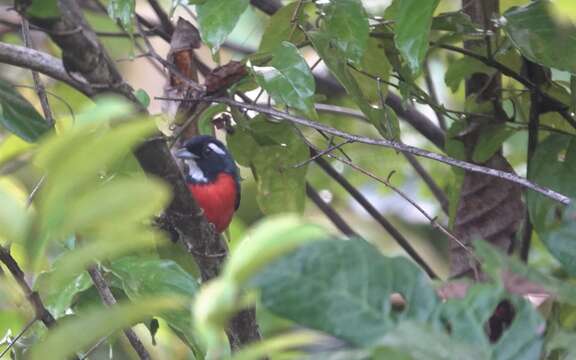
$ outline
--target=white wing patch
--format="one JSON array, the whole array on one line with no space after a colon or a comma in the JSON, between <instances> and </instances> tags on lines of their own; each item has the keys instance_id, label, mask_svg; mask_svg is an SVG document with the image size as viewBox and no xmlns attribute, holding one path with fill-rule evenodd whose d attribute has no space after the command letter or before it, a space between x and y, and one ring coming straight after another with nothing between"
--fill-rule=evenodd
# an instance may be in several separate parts
<instances>
[{"instance_id":1,"label":"white wing patch","mask_svg":"<svg viewBox=\"0 0 576 360\"><path fill-rule=\"evenodd\" d=\"M185 159L186 165L187 165L189 170L188 174L190 178L198 182L208 182L208 180L202 170L200 169L195 161L191 159L187 159L186 161Z\"/></svg>"},{"instance_id":2,"label":"white wing patch","mask_svg":"<svg viewBox=\"0 0 576 360\"><path fill-rule=\"evenodd\" d=\"M223 156L226 155L226 152L216 144L214 143L209 143L208 146L216 153Z\"/></svg>"}]
</instances>

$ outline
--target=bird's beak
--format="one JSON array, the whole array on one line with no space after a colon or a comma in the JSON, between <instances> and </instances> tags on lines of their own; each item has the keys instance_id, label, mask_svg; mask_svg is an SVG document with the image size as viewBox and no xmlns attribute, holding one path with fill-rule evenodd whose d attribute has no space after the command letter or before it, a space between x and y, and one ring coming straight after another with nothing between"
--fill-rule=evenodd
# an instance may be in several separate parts
<instances>
[{"instance_id":1,"label":"bird's beak","mask_svg":"<svg viewBox=\"0 0 576 360\"><path fill-rule=\"evenodd\" d=\"M181 148L175 152L175 156L178 158L186 160L195 159L199 158L198 157L198 156L192 153L185 148Z\"/></svg>"}]
</instances>

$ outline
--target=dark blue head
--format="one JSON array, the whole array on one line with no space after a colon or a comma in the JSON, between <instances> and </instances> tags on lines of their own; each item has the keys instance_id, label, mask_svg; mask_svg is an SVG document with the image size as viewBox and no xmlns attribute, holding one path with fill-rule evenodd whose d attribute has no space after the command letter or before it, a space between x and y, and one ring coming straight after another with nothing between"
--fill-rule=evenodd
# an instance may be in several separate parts
<instances>
[{"instance_id":1,"label":"dark blue head","mask_svg":"<svg viewBox=\"0 0 576 360\"><path fill-rule=\"evenodd\" d=\"M188 168L187 180L196 183L206 183L213 182L219 174L223 172L231 174L238 180L239 176L238 169L231 155L226 148L224 144L212 136L204 135L200 135L192 138L184 143L184 146L177 151L175 155L179 158L184 160Z\"/></svg>"}]
</instances>

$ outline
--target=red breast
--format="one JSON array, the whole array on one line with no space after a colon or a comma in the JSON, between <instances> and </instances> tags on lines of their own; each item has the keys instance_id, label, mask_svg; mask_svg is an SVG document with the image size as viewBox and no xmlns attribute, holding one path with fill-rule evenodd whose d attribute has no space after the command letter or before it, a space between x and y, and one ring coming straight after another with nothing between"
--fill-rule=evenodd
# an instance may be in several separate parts
<instances>
[{"instance_id":1,"label":"red breast","mask_svg":"<svg viewBox=\"0 0 576 360\"><path fill-rule=\"evenodd\" d=\"M222 172L216 178L214 182L204 183L188 184L189 189L200 206L204 210L204 215L208 221L214 224L216 229L219 233L223 232L229 225L234 214L237 202L237 185L234 177L230 174Z\"/></svg>"}]
</instances>

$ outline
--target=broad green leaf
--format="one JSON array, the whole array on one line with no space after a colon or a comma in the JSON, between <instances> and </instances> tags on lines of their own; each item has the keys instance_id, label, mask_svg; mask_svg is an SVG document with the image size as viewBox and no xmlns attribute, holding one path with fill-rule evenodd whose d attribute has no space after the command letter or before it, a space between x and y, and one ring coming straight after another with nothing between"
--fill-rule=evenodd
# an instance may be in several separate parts
<instances>
[{"instance_id":1,"label":"broad green leaf","mask_svg":"<svg viewBox=\"0 0 576 360\"><path fill-rule=\"evenodd\" d=\"M400 129L395 119L390 112L384 109L374 108L368 101L350 70L341 51L335 47L333 39L324 33L316 32L309 32L308 36L317 52L331 72L344 88L368 119L385 138L393 139L397 135L394 131L390 133L386 129Z\"/></svg>"},{"instance_id":2,"label":"broad green leaf","mask_svg":"<svg viewBox=\"0 0 576 360\"><path fill-rule=\"evenodd\" d=\"M366 49L370 30L367 15L360 0L340 0L336 1L331 1L328 5L321 7L325 14L324 21L324 30L335 40L334 45L338 47L344 56L353 63L359 64Z\"/></svg>"},{"instance_id":3,"label":"broad green leaf","mask_svg":"<svg viewBox=\"0 0 576 360\"><path fill-rule=\"evenodd\" d=\"M295 11L299 7L299 2L295 1L281 8L273 15L269 18L260 43L259 50L262 53L271 51L284 41L288 41L292 43L297 44L305 40L304 34L298 26L294 27L291 21ZM301 22L303 17L301 12L300 16L295 19L297 21L296 25Z\"/></svg>"},{"instance_id":4,"label":"broad green leaf","mask_svg":"<svg viewBox=\"0 0 576 360\"><path fill-rule=\"evenodd\" d=\"M279 335L249 344L233 355L232 360L249 360L265 358L269 358L275 355L281 356L285 351L296 348L301 348L307 346L311 346L322 340L318 334L308 331L301 330Z\"/></svg>"},{"instance_id":5,"label":"broad green leaf","mask_svg":"<svg viewBox=\"0 0 576 360\"><path fill-rule=\"evenodd\" d=\"M297 109L314 118L316 117L314 106L315 80L305 60L303 59L298 50L293 44L284 41L272 50L273 59L268 66L258 67L254 65L253 69L255 73L256 80L260 86L266 90L275 101Z\"/></svg>"},{"instance_id":6,"label":"broad green leaf","mask_svg":"<svg viewBox=\"0 0 576 360\"><path fill-rule=\"evenodd\" d=\"M285 216L268 218L249 231L238 247L230 257L224 269L224 276L232 280L237 283L242 284L250 277L254 275L262 268L280 256L288 252L305 243L324 238L328 236L327 232L321 228L315 225L305 223L295 216Z\"/></svg>"},{"instance_id":7,"label":"broad green leaf","mask_svg":"<svg viewBox=\"0 0 576 360\"><path fill-rule=\"evenodd\" d=\"M380 359L441 360L489 360L490 358L487 350L475 344L465 344L457 341L449 336L445 333L436 329L428 324L411 321L403 321L392 331L385 334L378 342L378 346L373 353L373 357L378 354L384 355L388 355L387 351L391 350L395 350L399 353L393 357L384 356ZM400 357L400 354L407 356L406 358Z\"/></svg>"},{"instance_id":8,"label":"broad green leaf","mask_svg":"<svg viewBox=\"0 0 576 360\"><path fill-rule=\"evenodd\" d=\"M574 211L572 207L567 209L541 195L529 191L527 195L527 203L530 216L535 229L543 242L554 257L556 257L570 274L576 274L576 235L574 221L571 217ZM553 134L539 144L533 157L528 175L529 179L540 185L548 187L572 198L576 198L576 189L573 182L576 177L576 141L574 137L570 136Z\"/></svg>"},{"instance_id":9,"label":"broad green leaf","mask_svg":"<svg viewBox=\"0 0 576 360\"><path fill-rule=\"evenodd\" d=\"M22 241L26 235L30 221L29 216L24 203L17 195L13 184L5 178L0 180L0 242L15 242Z\"/></svg>"},{"instance_id":10,"label":"broad green leaf","mask_svg":"<svg viewBox=\"0 0 576 360\"><path fill-rule=\"evenodd\" d=\"M0 143L0 166L8 162L18 156L31 149L34 145L25 141L21 138L15 135L7 135Z\"/></svg>"},{"instance_id":11,"label":"broad green leaf","mask_svg":"<svg viewBox=\"0 0 576 360\"><path fill-rule=\"evenodd\" d=\"M26 13L29 17L34 18L47 19L60 17L60 13L58 5L58 0L32 0L30 5L26 9Z\"/></svg>"},{"instance_id":12,"label":"broad green leaf","mask_svg":"<svg viewBox=\"0 0 576 360\"><path fill-rule=\"evenodd\" d=\"M215 53L233 30L240 17L247 8L249 4L249 0L208 0L201 4L196 6L199 26L202 39L212 48L212 52Z\"/></svg>"},{"instance_id":13,"label":"broad green leaf","mask_svg":"<svg viewBox=\"0 0 576 360\"><path fill-rule=\"evenodd\" d=\"M461 11L453 12L443 13L436 16L433 19L431 27L434 30L448 31L461 34L480 33L483 31L477 28L470 18L470 16Z\"/></svg>"},{"instance_id":14,"label":"broad green leaf","mask_svg":"<svg viewBox=\"0 0 576 360\"><path fill-rule=\"evenodd\" d=\"M169 199L169 190L160 181L141 176L114 180L96 186L92 189L74 199L70 199L66 207L63 222L60 226L63 233L87 230L93 230L120 223L125 224L134 224L149 219L163 209Z\"/></svg>"},{"instance_id":15,"label":"broad green leaf","mask_svg":"<svg viewBox=\"0 0 576 360\"><path fill-rule=\"evenodd\" d=\"M119 226L113 229L107 229L96 236L92 236L87 238L82 238L82 244L73 250L67 252L62 255L50 274L48 280L49 286L62 287L76 276L81 273L88 267L99 261L109 261L139 251L146 251L154 247L158 241L166 241L162 235L154 232L150 228L131 226Z\"/></svg>"},{"instance_id":16,"label":"broad green leaf","mask_svg":"<svg viewBox=\"0 0 576 360\"><path fill-rule=\"evenodd\" d=\"M380 88L377 81L359 72L352 70L351 72L368 102L380 102L380 95L385 98L388 91L388 86L385 82L390 79L391 66L386 57L382 41L371 37L368 41L368 46L364 52L364 54L358 67L365 72L381 79Z\"/></svg>"},{"instance_id":17,"label":"broad green leaf","mask_svg":"<svg viewBox=\"0 0 576 360\"><path fill-rule=\"evenodd\" d=\"M405 258L387 258L381 255L377 249L363 240L352 240L329 240L312 242L283 257L260 272L252 281L253 286L260 290L263 305L276 314L310 328L322 331L357 345L366 345L373 344L380 338L395 327L396 323L403 320L427 321L438 304L438 300L425 273ZM392 293L401 293L407 304L405 311L395 313L389 299Z\"/></svg>"},{"instance_id":18,"label":"broad green leaf","mask_svg":"<svg viewBox=\"0 0 576 360\"><path fill-rule=\"evenodd\" d=\"M395 17L396 24L394 40L397 48L407 62L412 73L416 75L420 73L422 64L428 49L429 36L434 12L440 0L394 0L398 7Z\"/></svg>"},{"instance_id":19,"label":"broad green leaf","mask_svg":"<svg viewBox=\"0 0 576 360\"><path fill-rule=\"evenodd\" d=\"M16 135L29 142L36 142L39 138L50 130L50 125L36 109L9 83L0 79L0 124Z\"/></svg>"},{"instance_id":20,"label":"broad green leaf","mask_svg":"<svg viewBox=\"0 0 576 360\"><path fill-rule=\"evenodd\" d=\"M576 63L573 56L576 51L576 27L570 23L560 23L554 18L553 11L554 4L548 0L539 0L528 3L524 6L509 9L504 14L504 29L513 43L524 56L530 60L545 66L567 71L576 74Z\"/></svg>"},{"instance_id":21,"label":"broad green leaf","mask_svg":"<svg viewBox=\"0 0 576 360\"><path fill-rule=\"evenodd\" d=\"M107 266L121 282L125 292L132 301L137 302L146 297L164 295L168 296L176 294L187 300L183 307L167 312L162 316L186 341L195 353L199 354L197 342L191 335L192 323L190 313L190 302L198 292L198 281L172 260L167 260L129 256L114 261Z\"/></svg>"},{"instance_id":22,"label":"broad green leaf","mask_svg":"<svg viewBox=\"0 0 576 360\"><path fill-rule=\"evenodd\" d=\"M458 91L460 84L471 76L476 73L482 73L490 75L496 71L476 59L474 59L466 56L450 62L447 70L444 76L444 81L454 94Z\"/></svg>"},{"instance_id":23,"label":"broad green leaf","mask_svg":"<svg viewBox=\"0 0 576 360\"><path fill-rule=\"evenodd\" d=\"M62 284L62 286L54 286L55 284L50 282L52 272L44 272L40 273L34 285L35 288L39 293L45 305L50 312L56 319L64 316L71 305L73 300L77 294L86 290L92 286L92 282L87 272L84 271L68 282Z\"/></svg>"},{"instance_id":24,"label":"broad green leaf","mask_svg":"<svg viewBox=\"0 0 576 360\"><path fill-rule=\"evenodd\" d=\"M258 205L264 213L269 214L288 212L303 212L305 202L305 178L307 166L293 167L309 158L308 148L301 142L291 124L285 122L277 123L271 122L261 115L241 126L236 126L236 132L227 136L227 142L233 155L239 164L251 168L255 176L258 190L257 197ZM237 122L243 122L235 115Z\"/></svg>"},{"instance_id":25,"label":"broad green leaf","mask_svg":"<svg viewBox=\"0 0 576 360\"><path fill-rule=\"evenodd\" d=\"M472 158L475 163L483 163L487 161L500 149L502 144L512 135L516 132L516 130L506 126L505 124L492 124L482 127L479 137L474 147L474 150Z\"/></svg>"},{"instance_id":26,"label":"broad green leaf","mask_svg":"<svg viewBox=\"0 0 576 360\"><path fill-rule=\"evenodd\" d=\"M45 230L57 227L64 222L67 211L65 204L75 197L85 193L97 186L98 180L107 167L127 154L135 145L154 130L154 122L147 120L142 120L125 123L103 133L93 131L88 127L83 127L60 137L53 137L41 146L36 158L37 164L49 174L45 183L38 196L41 224ZM71 172L75 176L70 176Z\"/></svg>"},{"instance_id":27,"label":"broad green leaf","mask_svg":"<svg viewBox=\"0 0 576 360\"><path fill-rule=\"evenodd\" d=\"M132 32L133 24L135 9L135 0L110 0L108 3L108 13L111 18L119 21L123 28L130 33Z\"/></svg>"},{"instance_id":28,"label":"broad green leaf","mask_svg":"<svg viewBox=\"0 0 576 360\"><path fill-rule=\"evenodd\" d=\"M576 175L576 141L574 137L554 134L539 144L533 157L530 159L531 163L530 171L528 175L529 179L542 186L549 187L572 198L576 196L576 189L574 186L574 179ZM532 222L538 232L544 231L557 223L555 211L558 204L530 190L527 195L527 203Z\"/></svg>"},{"instance_id":29,"label":"broad green leaf","mask_svg":"<svg viewBox=\"0 0 576 360\"><path fill-rule=\"evenodd\" d=\"M182 304L181 299L174 297L157 297L155 298L141 299L138 303L121 304L108 308L100 308L78 316L65 322L48 332L45 339L34 346L30 352L30 360L59 360L68 358L77 352L87 350L92 344L114 332L130 326L140 321L168 310L176 308Z\"/></svg>"}]
</instances>

